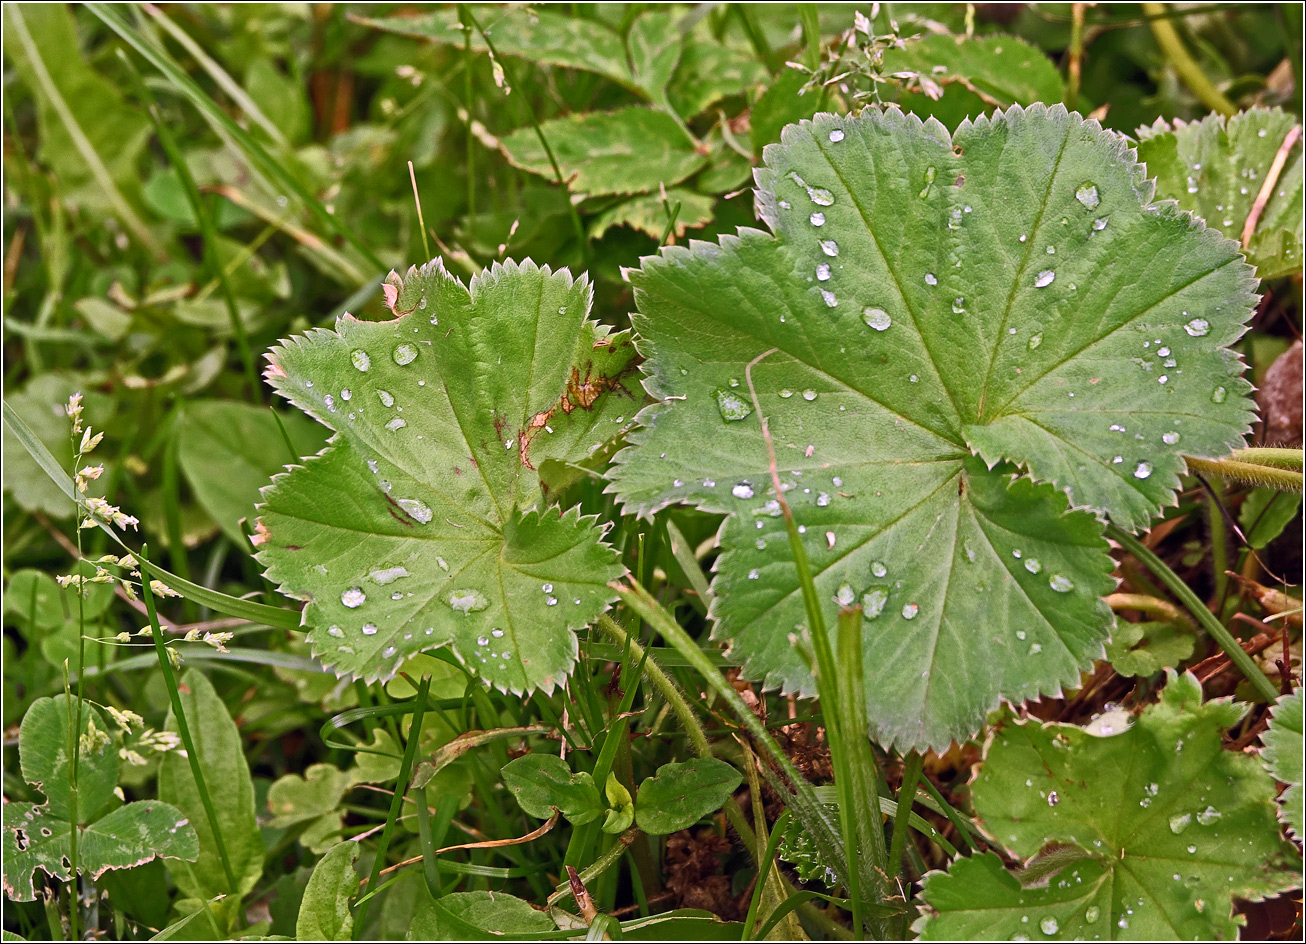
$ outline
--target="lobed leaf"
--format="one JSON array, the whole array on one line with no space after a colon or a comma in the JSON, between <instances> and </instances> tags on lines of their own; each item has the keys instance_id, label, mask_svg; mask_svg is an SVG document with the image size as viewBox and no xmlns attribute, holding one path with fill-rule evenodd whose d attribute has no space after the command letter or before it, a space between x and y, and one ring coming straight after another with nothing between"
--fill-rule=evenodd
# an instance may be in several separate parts
<instances>
[{"instance_id":1,"label":"lobed leaf","mask_svg":"<svg viewBox=\"0 0 1306 944\"><path fill-rule=\"evenodd\" d=\"M1268 730L1261 736L1264 747L1262 758L1271 775L1288 786L1281 795L1280 817L1299 840L1306 835L1306 790L1302 789L1305 778L1303 754L1303 689L1298 687L1293 693L1280 699L1273 709Z\"/></svg>"},{"instance_id":2,"label":"lobed leaf","mask_svg":"<svg viewBox=\"0 0 1306 944\"><path fill-rule=\"evenodd\" d=\"M1253 758L1222 749L1222 735L1245 711L1227 698L1201 703L1201 686L1191 674L1172 674L1159 703L1145 709L1132 727L1110 736L1098 736L1073 725L1024 723L1005 726L991 738L973 788L974 804L987 833L1011 854L1029 862L1024 886L991 855L958 860L947 873L931 873L921 894L930 911L916 926L926 940L963 939L976 934L995 939L1039 930L1049 940L1106 936L1119 939L1235 939L1239 925L1232 913L1232 897L1259 898L1296 885L1296 855L1279 837L1274 818L1274 784Z\"/></svg>"},{"instance_id":3,"label":"lobed leaf","mask_svg":"<svg viewBox=\"0 0 1306 944\"><path fill-rule=\"evenodd\" d=\"M1228 350L1250 315L1252 276L1233 245L1168 204L1152 205L1150 185L1120 137L1058 107L1033 106L963 123L952 137L940 124L889 111L842 118L826 114L787 129L758 172L758 211L771 230L670 248L631 272L648 391L663 402L647 408L609 477L627 511L647 515L676 501L731 515L722 532L712 616L748 676L807 696L816 693L809 669L787 639L806 618L747 382L748 368L775 441L782 486L799 522L830 627L838 606L861 602L866 609L866 664L876 677L867 694L872 734L888 746L939 747L973 732L999 700L1031 698L1072 684L1102 649L1112 617L1099 598L1113 587L1099 515L1138 528L1174 497L1186 454L1221 455L1242 439L1252 415L1239 359Z\"/></svg>"},{"instance_id":4,"label":"lobed leaf","mask_svg":"<svg viewBox=\"0 0 1306 944\"><path fill-rule=\"evenodd\" d=\"M607 584L623 571L594 519L546 507L538 470L546 460L578 464L624 430L639 400L633 379L634 349L629 337L587 320L592 294L588 280L527 263L496 264L464 286L435 261L385 285L395 320L369 324L345 315L334 331L319 329L272 349L267 377L280 394L336 432L325 452L283 475L264 491L258 558L285 593L309 601L303 615L314 653L338 672L372 680L392 676L408 656L449 644L459 659L502 690L553 689L570 671L578 655L574 630L592 621L614 598Z\"/></svg>"},{"instance_id":5,"label":"lobed leaf","mask_svg":"<svg viewBox=\"0 0 1306 944\"><path fill-rule=\"evenodd\" d=\"M1161 119L1137 130L1139 157L1156 178L1158 194L1171 199L1232 239L1239 240L1277 153L1299 119L1278 108L1252 108L1228 118L1213 113L1199 122L1176 121L1170 125ZM1301 137L1297 139L1258 220L1246 253L1261 279L1275 278L1302 271L1303 216L1302 211L1303 187L1306 182Z\"/></svg>"}]
</instances>

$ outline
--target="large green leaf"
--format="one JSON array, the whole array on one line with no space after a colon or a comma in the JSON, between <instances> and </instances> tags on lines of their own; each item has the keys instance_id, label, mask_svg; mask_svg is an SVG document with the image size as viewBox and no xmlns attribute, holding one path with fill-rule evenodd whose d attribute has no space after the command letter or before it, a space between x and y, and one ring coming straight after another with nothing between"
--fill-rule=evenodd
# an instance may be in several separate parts
<instances>
[{"instance_id":1,"label":"large green leaf","mask_svg":"<svg viewBox=\"0 0 1306 944\"><path fill-rule=\"evenodd\" d=\"M574 630L593 620L614 597L607 585L622 569L593 519L543 506L538 469L545 460L578 463L626 428L639 403L631 339L587 320L592 294L588 280L527 263L498 265L472 279L470 291L435 261L385 286L397 320L372 324L343 316L335 331L317 330L273 349L268 378L281 394L337 432L328 449L265 489L259 558L286 593L310 601L304 615L314 652L338 672L374 679L391 676L408 656L448 644L463 662L501 689L521 692L559 685L578 657Z\"/></svg>"},{"instance_id":2,"label":"large green leaf","mask_svg":"<svg viewBox=\"0 0 1306 944\"><path fill-rule=\"evenodd\" d=\"M673 118L665 112L635 105L618 111L578 114L545 122L541 127L572 192L594 195L645 193L678 183L705 165L707 160ZM550 160L534 129L527 126L504 137L500 143L510 162L526 171L551 178L555 175Z\"/></svg>"},{"instance_id":3,"label":"large green leaf","mask_svg":"<svg viewBox=\"0 0 1306 944\"><path fill-rule=\"evenodd\" d=\"M173 877L179 889L189 897L207 899L224 894L238 900L253 888L261 875L266 851L256 818L254 789L243 750L241 734L220 697L202 671L191 669L181 677L181 701L203 775L238 888L230 889L219 857L213 831L187 757L177 750L164 755L159 771L158 796L182 810L199 833L199 858L194 869L174 870ZM166 730L177 731L177 720L170 710Z\"/></svg>"},{"instance_id":4,"label":"large green leaf","mask_svg":"<svg viewBox=\"0 0 1306 944\"><path fill-rule=\"evenodd\" d=\"M1139 157L1156 178L1158 195L1170 198L1231 238L1238 241L1278 151L1299 119L1279 108L1255 108L1228 118L1213 114L1198 122L1186 123L1178 119L1171 125L1159 119L1151 126L1137 129ZM1247 249L1248 260L1256 266L1259 278L1268 279L1302 271L1303 187L1306 182L1301 138L1297 138L1260 216Z\"/></svg>"},{"instance_id":5,"label":"large green leaf","mask_svg":"<svg viewBox=\"0 0 1306 944\"><path fill-rule=\"evenodd\" d=\"M503 783L529 815L546 820L557 810L575 825L582 825L596 819L603 811L604 807L591 774L584 772L573 773L565 761L556 755L536 753L529 753L511 761L502 768Z\"/></svg>"},{"instance_id":6,"label":"large green leaf","mask_svg":"<svg viewBox=\"0 0 1306 944\"><path fill-rule=\"evenodd\" d=\"M407 940L418 941L487 940L489 935L510 937L516 934L535 934L557 930L546 913L536 910L526 901L501 892L474 891L453 893L436 900L426 895L414 915Z\"/></svg>"},{"instance_id":7,"label":"large green leaf","mask_svg":"<svg viewBox=\"0 0 1306 944\"><path fill-rule=\"evenodd\" d=\"M1299 686L1291 695L1281 698L1274 708L1269 728L1262 737L1264 747L1262 757L1272 775L1287 786L1281 797L1280 815L1298 839L1306 836L1306 790L1302 787L1306 776L1303 757L1303 689Z\"/></svg>"},{"instance_id":8,"label":"large green leaf","mask_svg":"<svg viewBox=\"0 0 1306 944\"><path fill-rule=\"evenodd\" d=\"M46 794L46 803L5 803L0 841L3 848L3 886L14 901L32 901L36 896L34 873L39 869L55 879L67 881L71 877L70 834L72 826L68 738L72 699L63 695L35 700L24 717L19 734L19 758L23 779ZM199 852L196 831L177 808L161 801L142 801L122 805L101 816L105 806L112 803L120 764L117 749L106 725L89 703L83 702L75 729L77 738L95 732L95 737L83 739L78 762L78 807L76 819L78 826L78 870L96 879L108 870L132 868L158 856L194 860Z\"/></svg>"},{"instance_id":9,"label":"large green leaf","mask_svg":"<svg viewBox=\"0 0 1306 944\"><path fill-rule=\"evenodd\" d=\"M773 230L667 249L632 272L649 391L664 402L647 409L611 475L627 511L647 514L678 501L727 514L711 614L750 678L813 695L811 672L787 639L806 618L747 383L748 364L775 442L780 478L799 523L831 628L838 604L864 603L866 661L877 677L867 694L873 734L887 744L940 747L975 730L1000 698L1023 699L1078 684L1080 671L1101 655L1111 616L1099 598L1113 587L1100 522L1080 505L1135 528L1174 497L1186 454L1221 455L1241 440L1251 416L1239 360L1227 350L1250 313L1252 276L1232 244L1168 205L1150 206L1150 186L1120 138L1059 107L1034 106L963 124L952 138L941 125L890 111L847 118L824 115L787 129L758 174L760 213ZM1033 474L1013 482L1011 462Z\"/></svg>"},{"instance_id":10,"label":"large green leaf","mask_svg":"<svg viewBox=\"0 0 1306 944\"><path fill-rule=\"evenodd\" d=\"M1171 676L1158 704L1145 709L1131 728L1104 738L1072 725L1026 723L1009 725L994 735L973 788L975 807L992 839L1023 861L1057 843L1057 852L1031 862L1023 885L991 855L959 860L949 872L928 876L922 895L932 914L919 927L925 940L1008 939L1017 934L1048 939L1235 939L1238 925L1232 914L1232 897L1257 898L1297 885L1296 855L1280 838L1275 819L1274 784L1254 758L1222 749L1222 731L1236 723L1246 709L1225 698L1201 704L1201 687L1192 675Z\"/></svg>"},{"instance_id":11,"label":"large green leaf","mask_svg":"<svg viewBox=\"0 0 1306 944\"><path fill-rule=\"evenodd\" d=\"M301 941L314 940L350 940L353 926L353 916L350 910L350 899L358 890L359 878L352 866L360 851L360 844L353 842L340 842L331 848L316 865L305 889L296 924L296 938Z\"/></svg>"},{"instance_id":12,"label":"large green leaf","mask_svg":"<svg viewBox=\"0 0 1306 944\"><path fill-rule=\"evenodd\" d=\"M702 817L719 809L740 785L743 777L732 765L708 756L681 763L664 764L640 785L635 802L635 817L641 829L653 835L668 834L694 825Z\"/></svg>"}]
</instances>

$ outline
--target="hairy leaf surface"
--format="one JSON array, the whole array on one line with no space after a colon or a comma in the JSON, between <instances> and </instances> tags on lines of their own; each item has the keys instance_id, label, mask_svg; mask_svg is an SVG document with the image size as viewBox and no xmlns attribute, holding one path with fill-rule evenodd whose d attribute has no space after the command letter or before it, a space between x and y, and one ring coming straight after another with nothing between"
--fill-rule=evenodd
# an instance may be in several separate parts
<instances>
[{"instance_id":1,"label":"hairy leaf surface","mask_svg":"<svg viewBox=\"0 0 1306 944\"><path fill-rule=\"evenodd\" d=\"M952 137L941 125L891 111L847 118L824 115L787 129L757 175L759 211L771 230L667 249L632 272L649 392L664 402L649 408L610 477L628 511L648 514L677 501L732 514L723 531L713 615L750 677L810 695L816 686L787 637L806 619L747 382L748 367L775 440L781 484L801 526L830 627L839 604L864 604L871 729L886 744L935 748L974 731L999 698L1024 699L1071 685L1102 648L1111 618L1100 597L1112 587L1100 523L1082 507L1137 528L1174 496L1187 454L1221 455L1241 440L1251 417L1239 360L1227 350L1250 314L1252 275L1232 244L1168 204L1150 205L1151 187L1122 139L1059 107L1034 106L963 124ZM1034 477L1011 479L1018 466Z\"/></svg>"},{"instance_id":2,"label":"hairy leaf surface","mask_svg":"<svg viewBox=\"0 0 1306 944\"><path fill-rule=\"evenodd\" d=\"M1231 897L1259 898L1296 885L1295 857L1276 831L1273 783L1254 758L1221 749L1222 732L1241 717L1245 708L1225 699L1201 703L1201 687L1192 675L1171 676L1159 703L1144 710L1132 727L1104 738L1072 725L1024 723L1004 727L992 738L973 790L976 809L988 833L1014 856L1031 860L1053 842L1062 846L1044 860L1032 860L1024 889L993 855L959 860L947 874L932 873L922 895L934 913L921 927L925 939L966 939L983 925L985 938L1009 938L1015 934L1058 939L1234 939L1237 935ZM1057 872L1050 856L1072 863Z\"/></svg>"},{"instance_id":3,"label":"hairy leaf surface","mask_svg":"<svg viewBox=\"0 0 1306 944\"><path fill-rule=\"evenodd\" d=\"M268 379L282 395L336 432L327 450L265 488L260 559L285 592L310 602L304 614L314 652L337 671L371 679L389 677L412 654L448 644L467 665L501 689L523 692L560 683L577 659L576 629L589 623L614 597L607 586L622 570L594 520L544 506L538 471L544 461L578 464L625 428L639 403L631 341L587 320L592 293L588 281L526 263L497 264L464 286L436 261L389 281L385 291L396 320L371 324L345 315L333 331L320 329L285 343L271 352Z\"/></svg>"},{"instance_id":4,"label":"hairy leaf surface","mask_svg":"<svg viewBox=\"0 0 1306 944\"><path fill-rule=\"evenodd\" d=\"M1138 128L1138 154L1156 180L1159 195L1172 199L1232 239L1239 240L1279 149L1296 124L1296 117L1278 108L1254 108L1228 118L1213 114L1197 122L1175 121L1172 126L1159 118L1152 126ZM1259 278L1268 279L1302 271L1303 187L1306 183L1301 136L1297 137L1258 220L1247 250L1248 260L1256 266Z\"/></svg>"},{"instance_id":5,"label":"hairy leaf surface","mask_svg":"<svg viewBox=\"0 0 1306 944\"><path fill-rule=\"evenodd\" d=\"M1280 816L1298 838L1306 836L1306 814L1303 809L1306 804L1306 791L1303 786L1306 775L1303 757L1303 689L1299 687L1291 695L1281 698L1274 708L1269 728L1262 738L1264 745L1262 756L1271 774L1287 786L1281 797Z\"/></svg>"}]
</instances>

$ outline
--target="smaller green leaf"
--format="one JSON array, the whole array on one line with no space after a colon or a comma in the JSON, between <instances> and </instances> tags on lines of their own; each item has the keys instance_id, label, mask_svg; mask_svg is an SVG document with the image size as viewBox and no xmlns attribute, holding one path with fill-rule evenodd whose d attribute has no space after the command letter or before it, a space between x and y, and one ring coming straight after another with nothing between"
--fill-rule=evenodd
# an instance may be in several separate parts
<instances>
[{"instance_id":1,"label":"smaller green leaf","mask_svg":"<svg viewBox=\"0 0 1306 944\"><path fill-rule=\"evenodd\" d=\"M679 204L675 219L674 236L682 239L688 229L701 228L711 222L714 198L682 188L671 188L667 190L665 205L660 194L640 195L614 206L595 217L589 225L589 233L592 239L599 239L613 227L624 226L640 231L656 239L661 238L668 225L668 206L673 210Z\"/></svg>"},{"instance_id":2,"label":"smaller green leaf","mask_svg":"<svg viewBox=\"0 0 1306 944\"><path fill-rule=\"evenodd\" d=\"M1269 488L1255 488L1248 494L1239 511L1239 524L1250 547L1260 550L1280 535L1296 517L1302 501L1302 495Z\"/></svg>"},{"instance_id":3,"label":"smaller green leaf","mask_svg":"<svg viewBox=\"0 0 1306 944\"><path fill-rule=\"evenodd\" d=\"M1119 620L1106 651L1107 659L1121 676L1150 676L1166 668L1176 666L1191 655L1196 644L1192 631L1164 622L1129 623Z\"/></svg>"},{"instance_id":4,"label":"smaller green leaf","mask_svg":"<svg viewBox=\"0 0 1306 944\"><path fill-rule=\"evenodd\" d=\"M574 825L582 825L596 819L604 808L596 786L591 775L585 772L573 773L564 760L555 755L531 753L513 760L502 768L503 782L528 814L540 819L551 817L555 808Z\"/></svg>"},{"instance_id":5,"label":"smaller green leaf","mask_svg":"<svg viewBox=\"0 0 1306 944\"><path fill-rule=\"evenodd\" d=\"M699 758L687 762L666 764L659 768L655 776L644 780L636 794L635 807L636 820L641 830L654 835L668 834L691 826L704 816L720 808L740 785L743 777L733 766L715 758Z\"/></svg>"},{"instance_id":6,"label":"smaller green leaf","mask_svg":"<svg viewBox=\"0 0 1306 944\"><path fill-rule=\"evenodd\" d=\"M679 115L689 120L724 98L742 93L767 80L766 69L757 59L731 47L707 40L687 39L684 46L676 72L667 91L671 105Z\"/></svg>"},{"instance_id":7,"label":"smaller green leaf","mask_svg":"<svg viewBox=\"0 0 1306 944\"><path fill-rule=\"evenodd\" d=\"M706 157L699 153L674 118L664 112L642 107L631 107L608 113L594 112L545 121L541 126L572 192L594 195L655 192L661 184L668 187L685 179L706 163ZM512 165L545 177L554 177L551 163L533 128L525 127L505 136L499 143Z\"/></svg>"},{"instance_id":8,"label":"smaller green leaf","mask_svg":"<svg viewBox=\"0 0 1306 944\"><path fill-rule=\"evenodd\" d=\"M274 828L282 829L310 820L316 819L335 810L352 781L349 774L330 764L321 763L310 766L303 776L293 773L281 777L270 786L267 797L268 810L273 814L268 824Z\"/></svg>"},{"instance_id":9,"label":"smaller green leaf","mask_svg":"<svg viewBox=\"0 0 1306 944\"><path fill-rule=\"evenodd\" d=\"M665 100L666 89L681 57L682 39L676 23L681 14L672 10L653 10L640 16L631 24L626 36L628 59L634 84L652 100L659 103Z\"/></svg>"},{"instance_id":10,"label":"smaller green leaf","mask_svg":"<svg viewBox=\"0 0 1306 944\"><path fill-rule=\"evenodd\" d=\"M436 900L427 897L414 914L408 935L409 941L486 940L491 936L507 936L556 931L554 923L545 913L535 910L527 902L508 894L486 891L451 893Z\"/></svg>"},{"instance_id":11,"label":"smaller green leaf","mask_svg":"<svg viewBox=\"0 0 1306 944\"><path fill-rule=\"evenodd\" d=\"M47 798L44 815L68 820L70 811L68 727L74 701L62 694L51 698L40 698L33 702L23 719L19 733L19 758L23 779L39 789ZM83 824L93 817L110 799L117 780L120 762L106 723L88 703L83 703L75 730L82 742L78 764L78 821Z\"/></svg>"},{"instance_id":12,"label":"smaller green leaf","mask_svg":"<svg viewBox=\"0 0 1306 944\"><path fill-rule=\"evenodd\" d=\"M1305 779L1303 753L1303 689L1299 687L1291 695L1282 697L1273 709L1268 731L1261 737L1264 747L1262 758L1271 774L1287 786L1280 799L1279 817L1299 840L1306 836L1306 791L1302 788Z\"/></svg>"},{"instance_id":13,"label":"smaller green leaf","mask_svg":"<svg viewBox=\"0 0 1306 944\"><path fill-rule=\"evenodd\" d=\"M298 940L350 940L352 936L353 916L350 910L350 898L357 892L359 879L352 866L360 851L360 844L353 842L341 842L332 847L316 865L305 889L296 924L296 936Z\"/></svg>"},{"instance_id":14,"label":"smaller green leaf","mask_svg":"<svg viewBox=\"0 0 1306 944\"><path fill-rule=\"evenodd\" d=\"M1299 119L1278 108L1254 108L1228 118L1213 114L1196 123L1177 120L1171 126L1161 119L1137 130L1139 159L1147 164L1149 175L1155 177L1158 196L1170 198L1229 237L1240 242L1247 220L1277 153ZM1304 179L1302 143L1299 136L1259 217L1246 253L1262 281L1301 271L1303 234L1302 196Z\"/></svg>"},{"instance_id":15,"label":"smaller green leaf","mask_svg":"<svg viewBox=\"0 0 1306 944\"><path fill-rule=\"evenodd\" d=\"M610 772L605 787L605 795L610 807L601 831L610 834L620 834L629 828L634 818L634 806L630 792L619 781L614 773Z\"/></svg>"}]
</instances>

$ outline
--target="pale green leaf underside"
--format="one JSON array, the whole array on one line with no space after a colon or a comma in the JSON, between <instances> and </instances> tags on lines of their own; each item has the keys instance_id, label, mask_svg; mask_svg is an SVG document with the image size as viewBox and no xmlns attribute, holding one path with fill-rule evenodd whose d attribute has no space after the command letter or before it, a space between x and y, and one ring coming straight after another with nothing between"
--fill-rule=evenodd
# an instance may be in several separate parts
<instances>
[{"instance_id":1,"label":"pale green leaf underside","mask_svg":"<svg viewBox=\"0 0 1306 944\"><path fill-rule=\"evenodd\" d=\"M774 508L764 447L745 381L746 364L774 348L752 373L775 439L781 476L805 536L830 626L839 598L877 608L876 588L889 594L881 614L867 623L868 695L874 735L889 744L936 747L973 732L999 698L1022 699L1067 685L1101 652L1111 616L1097 599L1111 587L1100 525L1084 512L1066 513L1066 499L1137 528L1175 495L1183 454L1220 455L1241 439L1251 417L1239 360L1223 348L1240 336L1253 299L1251 273L1232 244L1167 205L1149 206L1150 187L1120 138L1061 109L1037 106L946 129L892 111L845 119L827 115L787 128L758 173L760 213L776 235L749 229L713 244L668 249L632 273L650 392L667 402L650 408L612 473L613 488L631 510L646 513L680 500L734 515L724 528L713 615L751 676L811 695L813 680L786 638L805 617L786 541ZM1005 475L965 458L1021 464L1046 486L1006 485Z\"/></svg>"},{"instance_id":2,"label":"pale green leaf underside","mask_svg":"<svg viewBox=\"0 0 1306 944\"><path fill-rule=\"evenodd\" d=\"M543 507L538 468L545 459L578 464L625 428L639 403L633 375L634 349L626 333L613 335L587 319L592 292L587 281L527 263L496 265L464 287L436 261L386 286L396 320L374 324L344 316L334 331L318 330L273 349L268 377L279 392L337 433L326 450L265 488L260 559L285 592L310 601L304 612L314 652L339 673L371 679L389 677L413 653L449 644L467 665L501 689L523 692L560 683L577 658L574 630L589 623L613 598L607 584L622 571L594 520Z\"/></svg>"},{"instance_id":3,"label":"pale green leaf underside","mask_svg":"<svg viewBox=\"0 0 1306 944\"><path fill-rule=\"evenodd\" d=\"M1027 860L1052 842L1079 846L1091 857L1053 876L1045 888L1021 890L993 856L960 860L947 875L936 873L927 883L922 897L938 915L923 922L924 939L964 939L983 909L990 923L984 937L999 938L1022 932L1032 939L1235 939L1238 928L1232 916L1232 896L1259 898L1296 884L1290 849L1280 840L1274 819L1274 785L1254 759L1221 749L1221 734L1244 710L1226 699L1202 704L1200 686L1191 675L1172 676L1159 704L1146 709L1129 729L1108 737L1095 736L1076 726L1028 723L1009 726L996 734L974 787L975 806L989 835L1016 856Z\"/></svg>"},{"instance_id":4,"label":"pale green leaf underside","mask_svg":"<svg viewBox=\"0 0 1306 944\"><path fill-rule=\"evenodd\" d=\"M1230 117L1211 114L1199 122L1176 121L1173 127L1159 119L1154 125L1138 129L1138 152L1150 175L1155 176L1158 195L1171 199L1232 239L1239 240L1277 152L1298 120L1278 107L1272 109L1254 108ZM1262 280L1279 277L1302 270L1304 164L1302 142L1298 137L1259 218L1246 254Z\"/></svg>"},{"instance_id":5,"label":"pale green leaf underside","mask_svg":"<svg viewBox=\"0 0 1306 944\"><path fill-rule=\"evenodd\" d=\"M541 126L572 192L594 195L656 192L660 185L673 186L703 167L708 162L670 114L649 108L634 106L611 112L594 112L554 119ZM553 167L533 127L519 129L501 139L501 147L511 163L534 174L554 178Z\"/></svg>"},{"instance_id":6,"label":"pale green leaf underside","mask_svg":"<svg viewBox=\"0 0 1306 944\"><path fill-rule=\"evenodd\" d=\"M1268 731L1262 737L1264 747L1262 757L1272 775L1287 786L1281 797L1280 816L1298 838L1306 836L1306 815L1303 808L1306 803L1306 792L1303 788L1304 775L1303 744L1303 689L1299 687L1290 695L1279 700L1274 709Z\"/></svg>"}]
</instances>

